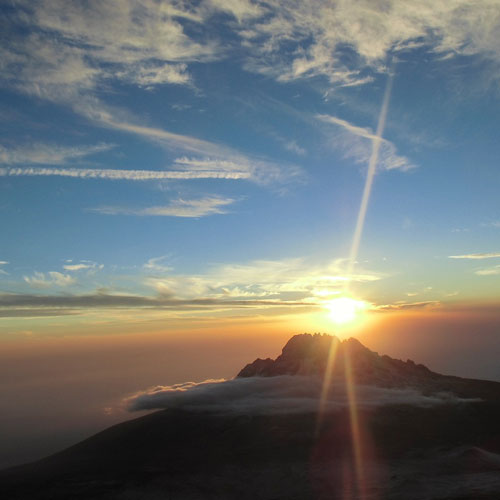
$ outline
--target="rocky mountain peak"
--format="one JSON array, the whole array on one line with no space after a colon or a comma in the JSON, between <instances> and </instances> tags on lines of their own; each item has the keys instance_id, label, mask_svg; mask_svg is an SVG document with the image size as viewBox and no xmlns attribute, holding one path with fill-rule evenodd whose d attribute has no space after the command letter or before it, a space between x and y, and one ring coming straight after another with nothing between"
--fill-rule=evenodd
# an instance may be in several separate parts
<instances>
[{"instance_id":1,"label":"rocky mountain peak","mask_svg":"<svg viewBox=\"0 0 500 500\"><path fill-rule=\"evenodd\" d=\"M359 340L352 338L340 341L337 337L326 334L300 334L292 337L283 348L281 354L274 360L270 358L264 359L258 359L244 367L237 376L241 377L291 375L315 375L322 376L325 372L330 358L334 375L341 378L345 377L346 369L350 369L352 374L358 383L391 387L417 385L425 379L441 377L431 371L423 365L418 365L410 360L404 362L385 355L381 356L365 347Z\"/></svg>"}]
</instances>

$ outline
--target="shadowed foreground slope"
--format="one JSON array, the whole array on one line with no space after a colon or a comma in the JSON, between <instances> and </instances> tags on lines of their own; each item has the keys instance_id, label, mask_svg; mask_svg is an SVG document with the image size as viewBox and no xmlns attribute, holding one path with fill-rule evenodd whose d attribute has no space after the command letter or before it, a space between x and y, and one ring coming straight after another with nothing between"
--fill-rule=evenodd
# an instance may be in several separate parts
<instances>
[{"instance_id":1,"label":"shadowed foreground slope","mask_svg":"<svg viewBox=\"0 0 500 500\"><path fill-rule=\"evenodd\" d=\"M456 390L462 397L482 399L468 402L453 400L429 407L406 404L393 404L355 409L356 431L353 435L353 408L343 407L326 413L318 424L317 412L251 414L170 408L114 426L60 453L34 463L0 472L0 496L10 499L279 499L432 499L500 499L500 383L441 376L417 365L379 356L352 339L337 346L338 359L333 370L339 380L343 380L342 371L348 355L355 377L367 384L369 372L374 384L405 386L410 383L421 391ZM292 338L277 361L264 361L267 372L260 376L316 376L322 374L321 364L334 341L331 337L303 335ZM240 376L256 376L250 370L263 364L257 361L241 370Z\"/></svg>"}]
</instances>

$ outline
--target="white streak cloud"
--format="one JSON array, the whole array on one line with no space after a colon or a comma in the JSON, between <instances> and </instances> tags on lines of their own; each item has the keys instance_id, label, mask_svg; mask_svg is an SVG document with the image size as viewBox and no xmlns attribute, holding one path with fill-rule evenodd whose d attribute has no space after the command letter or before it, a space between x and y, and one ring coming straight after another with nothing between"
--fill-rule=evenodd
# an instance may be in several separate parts
<instances>
[{"instance_id":1,"label":"white streak cloud","mask_svg":"<svg viewBox=\"0 0 500 500\"><path fill-rule=\"evenodd\" d=\"M237 172L233 173L229 172L207 171L177 171L167 170L163 171L155 170L138 170L74 168L43 168L33 167L21 168L17 167L15 168L0 168L0 176L54 176L87 179L125 180L134 181L163 180L215 179L247 179L251 176L246 173Z\"/></svg>"}]
</instances>

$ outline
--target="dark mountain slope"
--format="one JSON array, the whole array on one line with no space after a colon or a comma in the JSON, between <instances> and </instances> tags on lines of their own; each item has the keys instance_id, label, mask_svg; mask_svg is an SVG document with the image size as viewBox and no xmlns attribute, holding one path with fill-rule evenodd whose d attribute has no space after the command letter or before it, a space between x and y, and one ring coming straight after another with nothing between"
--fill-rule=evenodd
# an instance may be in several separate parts
<instances>
[{"instance_id":1,"label":"dark mountain slope","mask_svg":"<svg viewBox=\"0 0 500 500\"><path fill-rule=\"evenodd\" d=\"M363 374L372 373L374 383L386 382L389 374L400 373L414 384L432 380L436 387L456 387L469 396L476 390L482 393L481 401L465 403L452 402L430 407L421 407L403 404L357 410L357 432L353 434L352 413L347 407L323 415L320 425L315 411L298 414L241 415L171 409L161 411L114 426L70 448L38 462L0 472L0 497L7 499L53 500L74 499L126 500L189 499L335 499L420 500L424 499L459 500L498 500L500 496L500 384L439 375L411 363L403 362L373 353L352 339L339 345L338 352L356 347L358 354L352 357L353 372L364 381ZM284 347L282 357L267 363L267 376L282 374L283 366L295 371L284 373L303 374L306 366L320 374L314 363L321 363L325 355L319 344L330 349L331 339L317 336L296 336ZM242 370L244 374L255 368L260 362L256 361Z\"/></svg>"}]
</instances>

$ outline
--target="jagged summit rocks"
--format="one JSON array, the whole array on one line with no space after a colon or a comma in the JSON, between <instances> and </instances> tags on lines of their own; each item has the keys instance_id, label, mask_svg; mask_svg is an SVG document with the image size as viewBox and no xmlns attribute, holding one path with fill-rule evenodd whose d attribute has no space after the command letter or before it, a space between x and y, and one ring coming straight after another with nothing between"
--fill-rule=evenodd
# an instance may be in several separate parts
<instances>
[{"instance_id":1,"label":"jagged summit rocks","mask_svg":"<svg viewBox=\"0 0 500 500\"><path fill-rule=\"evenodd\" d=\"M422 364L416 364L413 360L402 361L370 350L355 338L340 340L336 337L326 334L300 334L292 337L283 348L281 354L275 359L258 359L247 365L238 373L237 377L270 377L282 375L323 376L326 372L329 356L332 356L331 371L334 381L340 381L346 377L346 362L354 383L390 388L415 388L425 393L451 393L460 397L500 401L499 382L468 379L455 376L443 375L432 371Z\"/></svg>"},{"instance_id":2,"label":"jagged summit rocks","mask_svg":"<svg viewBox=\"0 0 500 500\"><path fill-rule=\"evenodd\" d=\"M333 358L331 362L333 374L338 377L345 377L346 363L350 364L351 371L355 379L359 383L392 387L415 385L423 380L434 379L442 376L431 371L423 365L415 364L412 360L402 361L371 351L355 338L351 338L341 341L337 337L325 334L300 334L292 337L283 348L281 354L274 360L270 358L264 359L259 358L247 365L238 373L237 377L249 377L258 376L269 377L281 375L315 375L322 376L327 369L329 357Z\"/></svg>"}]
</instances>

